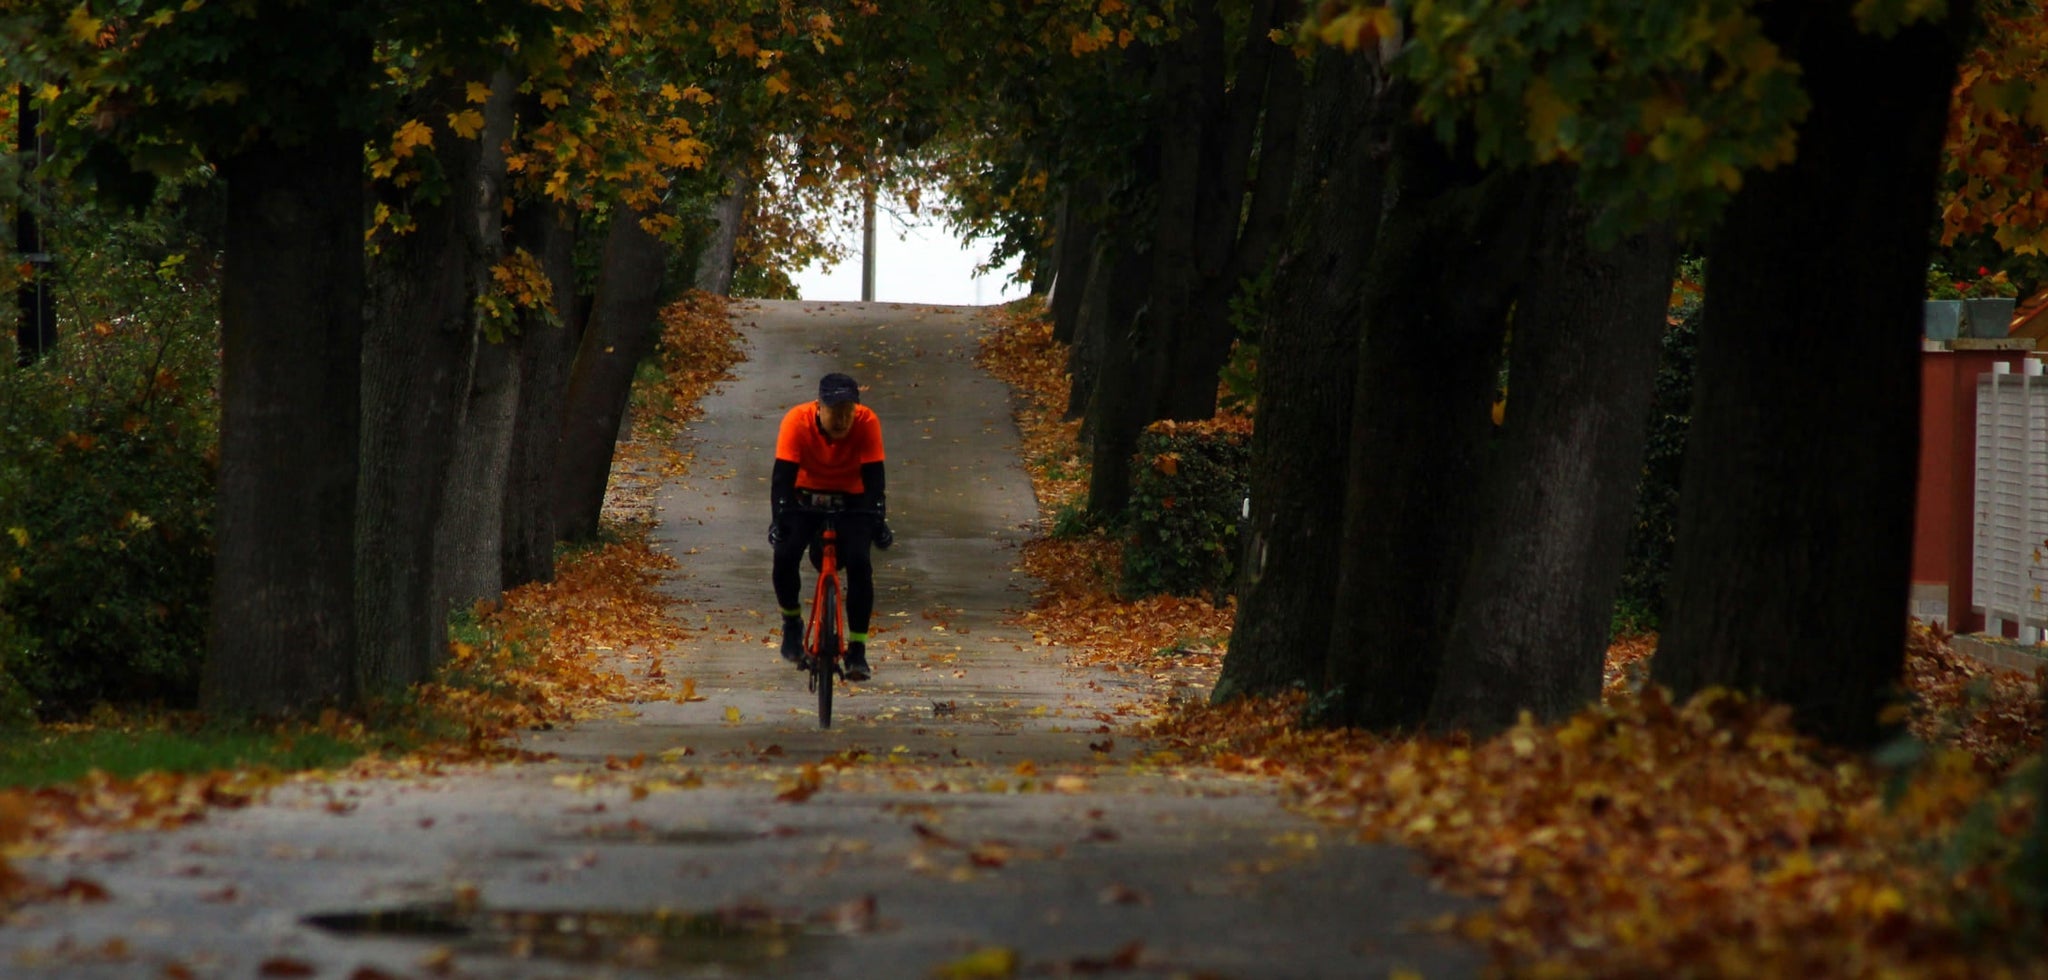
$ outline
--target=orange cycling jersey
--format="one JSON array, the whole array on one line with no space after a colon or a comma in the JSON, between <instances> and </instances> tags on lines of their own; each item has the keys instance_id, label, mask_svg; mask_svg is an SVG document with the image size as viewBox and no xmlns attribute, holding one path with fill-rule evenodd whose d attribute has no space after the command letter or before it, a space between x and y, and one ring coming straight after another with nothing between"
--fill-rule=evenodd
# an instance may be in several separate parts
<instances>
[{"instance_id":1,"label":"orange cycling jersey","mask_svg":"<svg viewBox=\"0 0 2048 980\"><path fill-rule=\"evenodd\" d=\"M855 404L853 421L846 437L830 441L819 426L817 402L805 402L791 409L782 420L777 440L776 459L798 464L796 486L809 490L855 494L865 492L860 470L863 464L884 461L880 422L875 413L864 405Z\"/></svg>"}]
</instances>

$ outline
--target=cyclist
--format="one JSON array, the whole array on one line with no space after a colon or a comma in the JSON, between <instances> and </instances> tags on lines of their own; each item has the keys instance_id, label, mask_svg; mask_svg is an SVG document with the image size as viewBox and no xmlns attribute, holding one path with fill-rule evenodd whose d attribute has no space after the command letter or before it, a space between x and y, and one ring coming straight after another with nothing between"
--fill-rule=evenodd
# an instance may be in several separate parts
<instances>
[{"instance_id":1,"label":"cyclist","mask_svg":"<svg viewBox=\"0 0 2048 980\"><path fill-rule=\"evenodd\" d=\"M798 507L798 491L847 494L847 515L837 523L837 558L847 573L847 647L841 670L849 681L866 681L872 672L864 654L874 599L870 543L887 550L894 538L886 522L884 452L879 418L859 400L859 387L851 376L834 372L821 378L816 400L791 407L780 424L771 479L771 524L768 538L773 552L772 582L783 618L782 658L801 666L804 627L800 602L799 561L818 532L823 516Z\"/></svg>"}]
</instances>

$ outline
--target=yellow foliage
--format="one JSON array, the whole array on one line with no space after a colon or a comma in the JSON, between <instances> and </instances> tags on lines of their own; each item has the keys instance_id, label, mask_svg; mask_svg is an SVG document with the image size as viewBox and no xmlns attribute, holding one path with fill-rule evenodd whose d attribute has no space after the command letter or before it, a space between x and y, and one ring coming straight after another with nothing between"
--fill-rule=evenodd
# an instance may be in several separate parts
<instances>
[{"instance_id":1,"label":"yellow foliage","mask_svg":"<svg viewBox=\"0 0 2048 980\"><path fill-rule=\"evenodd\" d=\"M452 132L462 139L473 139L480 133L485 121L481 112L472 109L449 114L447 121Z\"/></svg>"}]
</instances>

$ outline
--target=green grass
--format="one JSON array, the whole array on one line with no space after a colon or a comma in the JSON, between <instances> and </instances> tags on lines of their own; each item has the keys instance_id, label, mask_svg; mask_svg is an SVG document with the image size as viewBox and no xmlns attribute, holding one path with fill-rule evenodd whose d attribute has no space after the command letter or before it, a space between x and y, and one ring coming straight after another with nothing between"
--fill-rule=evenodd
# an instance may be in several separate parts
<instances>
[{"instance_id":1,"label":"green grass","mask_svg":"<svg viewBox=\"0 0 2048 980\"><path fill-rule=\"evenodd\" d=\"M347 740L325 732L202 726L184 727L157 721L82 727L46 726L0 733L0 788L33 788L72 782L96 769L125 778L151 771L190 773L265 767L286 772L341 766L369 752L372 744Z\"/></svg>"}]
</instances>

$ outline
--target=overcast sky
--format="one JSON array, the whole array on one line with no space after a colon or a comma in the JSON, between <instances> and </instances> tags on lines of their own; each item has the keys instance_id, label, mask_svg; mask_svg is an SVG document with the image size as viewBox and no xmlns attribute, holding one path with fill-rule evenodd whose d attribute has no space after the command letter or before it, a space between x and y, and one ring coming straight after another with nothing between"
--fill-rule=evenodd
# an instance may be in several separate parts
<instances>
[{"instance_id":1,"label":"overcast sky","mask_svg":"<svg viewBox=\"0 0 2048 980\"><path fill-rule=\"evenodd\" d=\"M968 305L990 305L1019 298L1029 291L1026 285L1006 282L1015 263L978 279L972 270L988 257L988 242L964 247L931 215L914 216L918 224L906 228L897 214L878 208L876 242L877 248L876 301ZM802 300L859 300L862 271L857 231L847 243L850 258L828 271L813 265L794 277Z\"/></svg>"}]
</instances>

